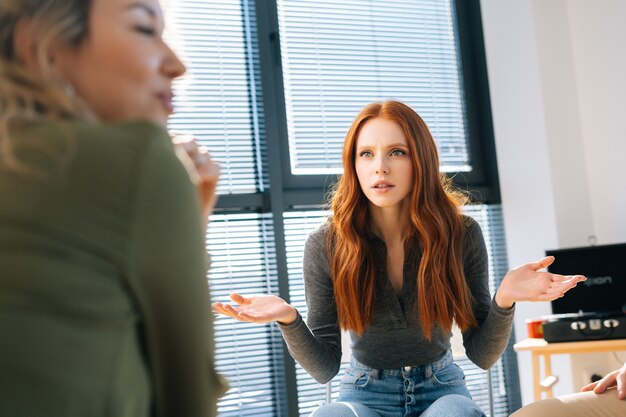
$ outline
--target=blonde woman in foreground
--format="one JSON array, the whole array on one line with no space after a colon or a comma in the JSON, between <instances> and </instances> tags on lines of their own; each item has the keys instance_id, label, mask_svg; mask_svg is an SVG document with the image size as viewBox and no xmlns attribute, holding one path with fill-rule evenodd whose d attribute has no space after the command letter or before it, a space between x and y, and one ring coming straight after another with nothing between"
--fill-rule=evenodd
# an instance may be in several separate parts
<instances>
[{"instance_id":1,"label":"blonde woman in foreground","mask_svg":"<svg viewBox=\"0 0 626 417\"><path fill-rule=\"evenodd\" d=\"M185 73L185 67L162 39L163 15L157 0L0 0L0 335L0 416L13 417L149 417L204 417L216 415L216 397L225 389L215 371L203 228L213 205L219 167L192 142L186 142L178 153L188 162L185 169L165 128L172 110L172 81Z\"/></svg>"}]
</instances>

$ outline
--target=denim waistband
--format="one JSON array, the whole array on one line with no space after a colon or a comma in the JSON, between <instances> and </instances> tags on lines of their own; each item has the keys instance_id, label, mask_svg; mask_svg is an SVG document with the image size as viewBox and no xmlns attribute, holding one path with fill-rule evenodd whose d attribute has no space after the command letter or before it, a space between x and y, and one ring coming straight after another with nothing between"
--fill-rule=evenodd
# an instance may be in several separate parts
<instances>
[{"instance_id":1,"label":"denim waistband","mask_svg":"<svg viewBox=\"0 0 626 417\"><path fill-rule=\"evenodd\" d=\"M350 365L364 372L371 373L377 380L380 375L397 376L401 376L405 377L415 375L424 375L427 379L435 372L453 363L453 356L451 351L448 351L434 362L418 366L404 366L400 368L384 369L378 369L370 367L361 363L352 355Z\"/></svg>"}]
</instances>

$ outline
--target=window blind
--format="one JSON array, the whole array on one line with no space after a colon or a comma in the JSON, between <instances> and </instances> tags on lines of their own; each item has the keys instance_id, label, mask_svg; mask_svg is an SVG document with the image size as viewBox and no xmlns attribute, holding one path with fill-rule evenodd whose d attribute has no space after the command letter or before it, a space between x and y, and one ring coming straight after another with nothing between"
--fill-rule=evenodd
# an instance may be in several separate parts
<instances>
[{"instance_id":1,"label":"window blind","mask_svg":"<svg viewBox=\"0 0 626 417\"><path fill-rule=\"evenodd\" d=\"M169 128L173 131L192 133L199 141L200 145L208 147L213 157L222 164L222 173L218 187L218 194L238 194L262 191L267 187L267 168L263 161L264 145L264 127L254 2L237 0L175 0L168 3L166 8L169 41L187 66L188 73L175 83L175 113L170 119Z\"/></svg>"},{"instance_id":2,"label":"window blind","mask_svg":"<svg viewBox=\"0 0 626 417\"><path fill-rule=\"evenodd\" d=\"M301 314L306 320L306 306L302 268L303 260L304 244L308 235L326 220L329 212L323 211L306 211L302 212L284 212L285 242L286 246L290 299L291 303ZM326 394L325 386L316 382L300 365L296 363L296 376L300 416L308 416L313 410L324 402ZM340 374L332 380L337 382Z\"/></svg>"},{"instance_id":3,"label":"window blind","mask_svg":"<svg viewBox=\"0 0 626 417\"><path fill-rule=\"evenodd\" d=\"M302 260L305 241L309 234L326 220L328 212L323 211L285 212L285 233L288 257L289 285L292 304L298 309L305 319L307 310L304 295L304 285L302 273ZM497 205L477 205L464 207L464 213L474 218L480 225L484 236L489 258L489 284L491 293L493 294L507 270L503 224L501 207ZM326 387L318 383L297 365L297 377L300 411L300 416L306 416L325 401ZM456 357L455 359L465 372L467 386L473 398L485 412L489 413L489 405L486 373L465 357ZM499 360L491 369L495 410L495 416L509 416L509 411L505 373L503 360ZM340 372L332 381L333 397L335 400L339 389L339 380L346 364L343 364Z\"/></svg>"},{"instance_id":4,"label":"window blind","mask_svg":"<svg viewBox=\"0 0 626 417\"><path fill-rule=\"evenodd\" d=\"M169 121L169 130L193 134L222 166L218 194L248 194L266 191L268 179L258 48L254 3L246 0L176 0L165 3L164 8L168 31L165 37L187 66L188 73L175 83L175 113ZM219 416L278 416L285 407L286 395L283 361L282 337L276 327L238 322L218 315L215 319L216 367L229 380L230 390L218 401ZM213 258L209 278L213 301L229 301L230 292L251 293L277 293L278 287L274 232L270 213L244 213L212 216L207 239L207 249Z\"/></svg>"},{"instance_id":5,"label":"window blind","mask_svg":"<svg viewBox=\"0 0 626 417\"><path fill-rule=\"evenodd\" d=\"M480 224L487 249L489 261L489 286L492 296L497 289L508 268L502 210L501 205L473 205L465 207L464 213L473 218ZM510 395L506 387L515 387L518 381L512 381L518 375L509 373L511 357L516 357L511 345L491 369L494 407L494 417L506 417L513 411L510 406ZM488 415L489 409L488 390L486 372L475 365L466 357L454 358L465 372L467 385L474 400Z\"/></svg>"},{"instance_id":6,"label":"window blind","mask_svg":"<svg viewBox=\"0 0 626 417\"><path fill-rule=\"evenodd\" d=\"M231 389L218 401L219 416L276 416L284 401L285 383L282 370L282 337L275 325L263 325L239 322L223 316L215 316L216 366L228 379ZM209 280L213 301L230 302L229 295L233 292L252 294L278 293L278 280L274 247L274 235L271 217L265 214L212 215L207 240L207 249L211 255L212 265L209 274Z\"/></svg>"},{"instance_id":7,"label":"window blind","mask_svg":"<svg viewBox=\"0 0 626 417\"><path fill-rule=\"evenodd\" d=\"M442 170L448 172L470 171L471 163L467 142L464 100L453 5L451 0L396 0L383 2L374 0L313 0L307 1L277 0L291 168L294 175L341 173L341 145L352 120L362 107L369 102L387 99L398 99L413 107L426 121L438 143Z\"/></svg>"}]
</instances>

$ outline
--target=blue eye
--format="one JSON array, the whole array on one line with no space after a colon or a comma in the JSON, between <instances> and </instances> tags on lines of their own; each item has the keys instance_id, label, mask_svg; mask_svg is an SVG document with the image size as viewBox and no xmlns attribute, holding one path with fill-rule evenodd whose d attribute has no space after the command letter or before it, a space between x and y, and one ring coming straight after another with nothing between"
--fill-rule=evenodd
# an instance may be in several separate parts
<instances>
[{"instance_id":1,"label":"blue eye","mask_svg":"<svg viewBox=\"0 0 626 417\"><path fill-rule=\"evenodd\" d=\"M367 158L372 156L372 153L369 151L364 151L359 154L360 157L365 157Z\"/></svg>"},{"instance_id":2,"label":"blue eye","mask_svg":"<svg viewBox=\"0 0 626 417\"><path fill-rule=\"evenodd\" d=\"M400 149L394 149L391 153L392 156L401 156L406 155L406 152Z\"/></svg>"}]
</instances>

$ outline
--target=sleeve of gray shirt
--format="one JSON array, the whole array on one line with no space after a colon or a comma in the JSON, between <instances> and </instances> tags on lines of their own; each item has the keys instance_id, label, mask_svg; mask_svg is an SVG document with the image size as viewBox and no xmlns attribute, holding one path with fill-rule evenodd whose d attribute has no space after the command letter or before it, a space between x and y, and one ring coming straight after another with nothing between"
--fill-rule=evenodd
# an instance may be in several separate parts
<instances>
[{"instance_id":1,"label":"sleeve of gray shirt","mask_svg":"<svg viewBox=\"0 0 626 417\"><path fill-rule=\"evenodd\" d=\"M467 357L478 366L483 369L488 369L499 359L506 347L511 333L515 307L504 309L498 306L495 301L490 295L488 281L488 260L486 248L481 229L477 222L466 216L468 224L463 246L463 257L466 279L474 299L474 309L475 317L478 323L478 327L469 329L463 332L463 340Z\"/></svg>"},{"instance_id":2,"label":"sleeve of gray shirt","mask_svg":"<svg viewBox=\"0 0 626 417\"><path fill-rule=\"evenodd\" d=\"M326 244L326 232L328 225L324 224L310 235L305 244L303 260L303 272L307 309L307 320L306 324L299 314L295 322L287 325L278 324L292 357L319 383L325 383L329 381L338 373L341 359L341 335L337 320L337 313L333 289L330 266Z\"/></svg>"}]
</instances>

